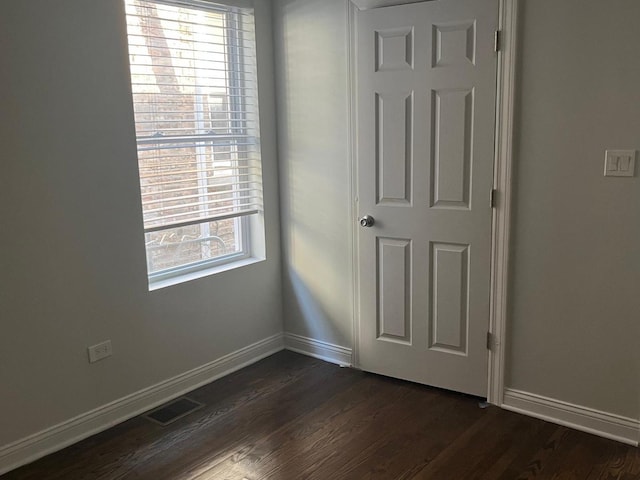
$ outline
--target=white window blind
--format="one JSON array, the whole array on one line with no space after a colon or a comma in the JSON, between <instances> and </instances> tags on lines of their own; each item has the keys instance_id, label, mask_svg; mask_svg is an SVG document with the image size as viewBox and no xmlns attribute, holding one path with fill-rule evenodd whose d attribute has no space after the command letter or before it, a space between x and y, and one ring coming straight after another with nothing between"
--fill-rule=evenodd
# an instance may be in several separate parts
<instances>
[{"instance_id":1,"label":"white window blind","mask_svg":"<svg viewBox=\"0 0 640 480\"><path fill-rule=\"evenodd\" d=\"M262 210L262 194L255 39L253 10L202 1L126 0L128 37L140 180L145 233L149 233L254 214Z\"/></svg>"}]
</instances>

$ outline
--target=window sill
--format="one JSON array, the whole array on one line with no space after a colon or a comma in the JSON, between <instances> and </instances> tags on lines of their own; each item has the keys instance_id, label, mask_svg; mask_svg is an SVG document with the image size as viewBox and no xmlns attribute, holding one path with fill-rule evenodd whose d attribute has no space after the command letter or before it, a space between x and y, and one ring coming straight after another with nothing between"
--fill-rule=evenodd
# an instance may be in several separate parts
<instances>
[{"instance_id":1,"label":"window sill","mask_svg":"<svg viewBox=\"0 0 640 480\"><path fill-rule=\"evenodd\" d=\"M231 270L265 261L265 258L250 257L242 259L192 272L177 275L173 277L154 281L149 283L149 291L153 291L205 277Z\"/></svg>"}]
</instances>

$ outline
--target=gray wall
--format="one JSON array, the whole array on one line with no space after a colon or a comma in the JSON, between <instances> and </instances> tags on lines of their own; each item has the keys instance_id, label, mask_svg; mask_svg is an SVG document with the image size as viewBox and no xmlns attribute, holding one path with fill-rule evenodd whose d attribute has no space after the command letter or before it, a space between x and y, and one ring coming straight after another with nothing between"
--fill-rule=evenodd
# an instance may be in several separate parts
<instances>
[{"instance_id":1,"label":"gray wall","mask_svg":"<svg viewBox=\"0 0 640 480\"><path fill-rule=\"evenodd\" d=\"M276 174L271 65L267 2L256 2L261 10L259 36L265 172L268 262L149 293L147 287L122 3L118 1L37 0L5 3L0 21L0 141L3 167L0 176L0 389L0 446L198 366L281 330L281 292L286 302L285 330L351 347L352 309L350 250L346 0L276 0L276 44L284 245L284 293L280 289ZM640 321L640 255L640 180L602 178L604 148L640 148L640 69L638 65L636 21L640 16L637 0L523 0L522 64L520 69L512 305L508 386L638 419L640 415ZM107 338L113 341L114 357L89 366L85 347Z\"/></svg>"},{"instance_id":2,"label":"gray wall","mask_svg":"<svg viewBox=\"0 0 640 480\"><path fill-rule=\"evenodd\" d=\"M640 180L602 177L605 148L640 148L640 69L637 22L640 17L640 3L635 0L523 0L521 57L517 130L513 275L507 386L634 418L640 417L640 291ZM347 79L346 0L276 0L276 45L282 198L284 205L285 330L350 347L351 317L349 283L349 175Z\"/></svg>"},{"instance_id":3,"label":"gray wall","mask_svg":"<svg viewBox=\"0 0 640 480\"><path fill-rule=\"evenodd\" d=\"M525 0L522 5L522 40L517 127L514 242L512 304L508 386L515 388L635 418L640 417L640 178L603 178L604 151L608 148L640 149L640 37L638 31L640 4L637 0Z\"/></svg>"},{"instance_id":4,"label":"gray wall","mask_svg":"<svg viewBox=\"0 0 640 480\"><path fill-rule=\"evenodd\" d=\"M274 7L279 149L284 258L283 280L285 331L344 346L350 346L352 334L352 279L350 257L349 179L347 61L347 3L343 0L275 0Z\"/></svg>"},{"instance_id":5,"label":"gray wall","mask_svg":"<svg viewBox=\"0 0 640 480\"><path fill-rule=\"evenodd\" d=\"M269 2L258 1L262 128L268 260L255 265L148 293L126 41L123 2L116 0L32 0L28 2L4 2L0 19L0 136L2 163L0 175L0 407L0 446L204 364L240 348L281 331L281 299L277 179ZM87 361L86 346L111 338L114 356L91 366Z\"/></svg>"}]
</instances>

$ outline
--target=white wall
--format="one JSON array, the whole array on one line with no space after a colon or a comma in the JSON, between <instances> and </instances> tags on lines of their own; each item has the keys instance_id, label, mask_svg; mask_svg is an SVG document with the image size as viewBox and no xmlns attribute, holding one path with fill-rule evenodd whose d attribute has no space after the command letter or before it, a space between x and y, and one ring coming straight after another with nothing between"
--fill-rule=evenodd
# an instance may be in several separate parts
<instances>
[{"instance_id":1,"label":"white wall","mask_svg":"<svg viewBox=\"0 0 640 480\"><path fill-rule=\"evenodd\" d=\"M123 2L116 0L33 0L3 3L0 19L0 146L2 166L0 180L0 447L87 411L194 368L282 330L277 178L275 147L272 56L269 2L257 1L262 134L268 260L255 265L148 293L126 41ZM86 347L106 339L112 339L114 356L91 366L87 361Z\"/></svg>"},{"instance_id":2,"label":"white wall","mask_svg":"<svg viewBox=\"0 0 640 480\"><path fill-rule=\"evenodd\" d=\"M347 2L343 0L275 0L274 7L279 149L284 255L283 280L285 331L343 346L351 346L352 326L352 309L350 244L349 189L350 184L347 73Z\"/></svg>"},{"instance_id":3,"label":"white wall","mask_svg":"<svg viewBox=\"0 0 640 480\"><path fill-rule=\"evenodd\" d=\"M522 0L522 40L517 131L513 276L507 386L633 418L640 417L640 294L640 180L602 178L604 148L640 148L640 68L637 27L640 5L636 0ZM286 330L350 347L351 306L349 251L349 175L347 77L346 0L275 0L281 190L284 206L283 236L286 246L284 284Z\"/></svg>"},{"instance_id":4,"label":"white wall","mask_svg":"<svg viewBox=\"0 0 640 480\"><path fill-rule=\"evenodd\" d=\"M608 148L640 149L640 64L638 26L640 3L636 0L524 0L522 4L519 98L517 125L514 246L510 348L508 385L514 388L634 418L640 418L640 178L603 178L604 151Z\"/></svg>"}]
</instances>

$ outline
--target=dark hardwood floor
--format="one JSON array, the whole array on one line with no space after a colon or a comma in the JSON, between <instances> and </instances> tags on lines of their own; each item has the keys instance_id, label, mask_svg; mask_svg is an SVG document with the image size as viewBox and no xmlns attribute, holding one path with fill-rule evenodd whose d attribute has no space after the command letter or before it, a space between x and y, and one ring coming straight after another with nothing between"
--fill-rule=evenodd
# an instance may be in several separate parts
<instances>
[{"instance_id":1,"label":"dark hardwood floor","mask_svg":"<svg viewBox=\"0 0 640 480\"><path fill-rule=\"evenodd\" d=\"M530 480L535 479L612 480L640 480L640 454L638 449L495 408L480 409L475 398L342 368L289 352L282 352L193 392L188 396L207 405L165 428L139 417L3 476L1 480L95 480L99 479L198 480L314 479L325 480L354 479L424 479L447 480L470 479Z\"/></svg>"}]
</instances>

